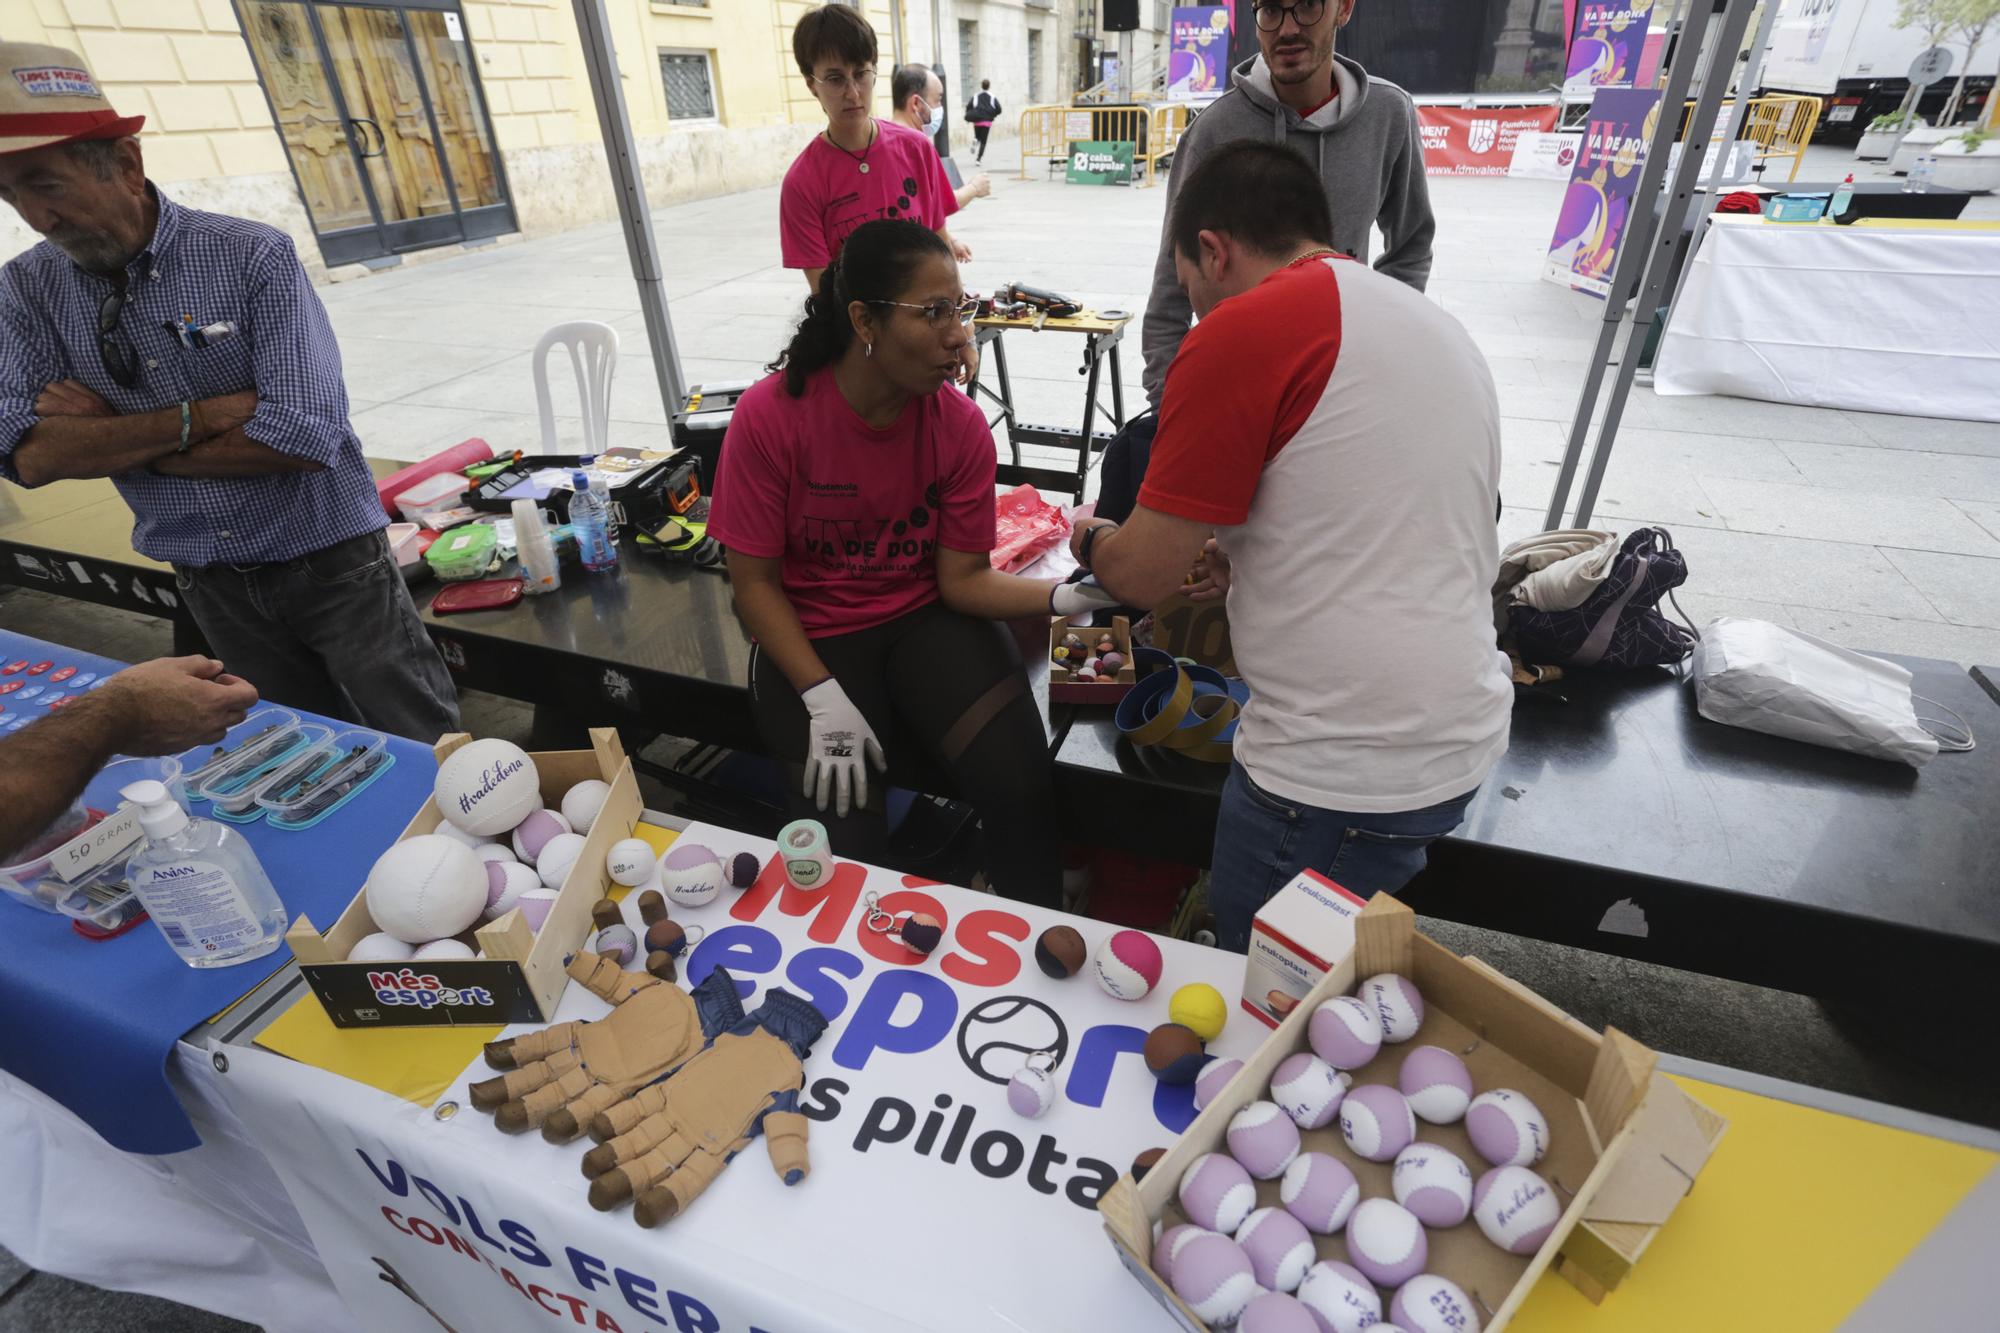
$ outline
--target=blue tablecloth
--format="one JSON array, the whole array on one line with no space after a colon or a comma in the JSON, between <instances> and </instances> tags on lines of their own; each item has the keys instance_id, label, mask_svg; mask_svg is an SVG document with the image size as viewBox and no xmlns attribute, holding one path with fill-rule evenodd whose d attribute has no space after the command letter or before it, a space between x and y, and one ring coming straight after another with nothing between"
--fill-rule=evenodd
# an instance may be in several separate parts
<instances>
[{"instance_id":1,"label":"blue tablecloth","mask_svg":"<svg viewBox=\"0 0 2000 1333\"><path fill-rule=\"evenodd\" d=\"M287 947L240 966L198 971L183 963L150 921L112 940L91 941L73 932L69 919L0 896L0 1066L70 1108L114 1146L130 1152L156 1154L191 1149L200 1141L166 1079L165 1061L178 1037L233 1004L292 958ZM315 827L298 831L273 830L263 821L241 827L294 919L303 912L323 929L344 910L377 856L395 839L432 790L436 766L429 746L393 736L388 743L397 762L346 805ZM0 664L26 658L103 674L125 664L0 630Z\"/></svg>"}]
</instances>

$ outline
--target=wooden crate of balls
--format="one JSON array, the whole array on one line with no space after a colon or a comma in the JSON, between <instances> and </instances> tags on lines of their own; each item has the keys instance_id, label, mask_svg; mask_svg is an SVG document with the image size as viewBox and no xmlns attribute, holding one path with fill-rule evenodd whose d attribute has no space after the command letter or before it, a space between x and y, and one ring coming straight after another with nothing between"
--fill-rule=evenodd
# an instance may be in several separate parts
<instances>
[{"instance_id":1,"label":"wooden crate of balls","mask_svg":"<svg viewBox=\"0 0 2000 1333\"><path fill-rule=\"evenodd\" d=\"M1417 932L1409 908L1381 894L1358 916L1356 946L1233 1075L1223 1066L1197 1087L1198 1117L1139 1182L1125 1176L1100 1201L1107 1228L1126 1266L1184 1328L1300 1328L1298 1301L1331 1333L1353 1333L1383 1320L1411 1333L1495 1333L1506 1326L1633 1143L1653 1074L1654 1054L1613 1029L1596 1034L1478 960L1461 958Z\"/></svg>"},{"instance_id":2,"label":"wooden crate of balls","mask_svg":"<svg viewBox=\"0 0 2000 1333\"><path fill-rule=\"evenodd\" d=\"M303 976L337 1027L387 1027L548 1021L567 983L564 960L593 934L591 911L610 883L607 856L613 845L630 836L643 808L635 776L615 729L592 729L592 750L527 753L508 743L449 734L434 746L440 767L436 790L382 857L345 911L324 934L301 914L285 936ZM439 804L455 795L468 812L448 823ZM376 905L394 920L379 923L369 903L376 894L394 894ZM434 942L406 952L416 939L440 931ZM462 921L472 893L479 900L470 923Z\"/></svg>"},{"instance_id":3,"label":"wooden crate of balls","mask_svg":"<svg viewBox=\"0 0 2000 1333\"><path fill-rule=\"evenodd\" d=\"M1110 627L1071 626L1064 618L1051 621L1049 698L1052 703L1115 704L1135 685L1137 677L1133 666L1129 623L1126 617L1116 617ZM1117 659L1109 672L1104 670L1106 643Z\"/></svg>"}]
</instances>

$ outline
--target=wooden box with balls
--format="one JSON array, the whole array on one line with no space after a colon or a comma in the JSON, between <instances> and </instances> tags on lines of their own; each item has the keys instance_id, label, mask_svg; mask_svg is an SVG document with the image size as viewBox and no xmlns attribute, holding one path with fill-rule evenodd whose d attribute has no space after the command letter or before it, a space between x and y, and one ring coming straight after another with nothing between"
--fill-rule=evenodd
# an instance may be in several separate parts
<instances>
[{"instance_id":1,"label":"wooden box with balls","mask_svg":"<svg viewBox=\"0 0 2000 1333\"><path fill-rule=\"evenodd\" d=\"M611 885L610 853L628 839L644 807L633 770L615 729L592 729L590 750L528 753L509 742L457 734L441 738L434 748L439 767L433 795L376 861L359 893L324 935L302 914L285 936L307 982L337 1027L352 1028L541 1022L550 1018L568 982L564 960L592 938L592 908Z\"/></svg>"},{"instance_id":2,"label":"wooden box with balls","mask_svg":"<svg viewBox=\"0 0 2000 1333\"><path fill-rule=\"evenodd\" d=\"M1116 617L1110 627L1072 626L1065 618L1051 621L1049 696L1051 703L1115 704L1137 683L1133 665L1129 623L1126 617Z\"/></svg>"},{"instance_id":3,"label":"wooden box with balls","mask_svg":"<svg viewBox=\"0 0 2000 1333\"><path fill-rule=\"evenodd\" d=\"M1613 1029L1597 1034L1476 959L1461 958L1416 931L1413 912L1391 896L1379 895L1356 918L1356 944L1249 1058L1207 1065L1196 1079L1197 1118L1141 1179L1124 1178L1104 1194L1099 1206L1120 1258L1182 1327L1195 1331L1233 1325L1240 1333L1353 1333L1383 1323L1407 1333L1494 1333L1506 1327L1634 1142L1653 1076L1654 1054Z\"/></svg>"}]
</instances>

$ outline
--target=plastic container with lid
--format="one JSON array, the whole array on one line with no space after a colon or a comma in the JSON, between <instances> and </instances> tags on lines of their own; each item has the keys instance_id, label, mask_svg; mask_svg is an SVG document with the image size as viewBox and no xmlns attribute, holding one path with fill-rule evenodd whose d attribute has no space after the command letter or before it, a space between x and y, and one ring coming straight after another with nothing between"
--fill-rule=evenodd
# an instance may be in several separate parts
<instances>
[{"instance_id":1,"label":"plastic container with lid","mask_svg":"<svg viewBox=\"0 0 2000 1333\"><path fill-rule=\"evenodd\" d=\"M497 535L490 523L470 523L452 529L439 537L424 554L435 576L444 581L461 581L484 577L498 564Z\"/></svg>"},{"instance_id":2,"label":"plastic container with lid","mask_svg":"<svg viewBox=\"0 0 2000 1333\"><path fill-rule=\"evenodd\" d=\"M333 727L302 721L290 747L271 756L269 763L239 778L234 777L212 786L204 785L212 816L228 822L242 824L252 823L263 817L264 809L259 800L261 795L309 771L322 757L322 752L334 735Z\"/></svg>"},{"instance_id":3,"label":"plastic container with lid","mask_svg":"<svg viewBox=\"0 0 2000 1333\"><path fill-rule=\"evenodd\" d=\"M429 515L458 507L469 484L463 474L445 473L414 483L396 496L396 508L406 522L422 524Z\"/></svg>"},{"instance_id":4,"label":"plastic container with lid","mask_svg":"<svg viewBox=\"0 0 2000 1333\"><path fill-rule=\"evenodd\" d=\"M225 809L240 805L239 797L314 738L294 713L278 707L255 714L230 732L214 757L189 776L187 793L190 803L221 802ZM245 735L240 744L234 743L239 733Z\"/></svg>"},{"instance_id":5,"label":"plastic container with lid","mask_svg":"<svg viewBox=\"0 0 2000 1333\"><path fill-rule=\"evenodd\" d=\"M46 830L0 869L0 893L40 910L69 917L76 932L96 940L120 934L145 918L144 908L126 884L126 854L141 836L134 817L120 821L123 803L119 788L147 778L162 783L172 800L185 809L187 804L180 762L172 756L114 760L87 784L84 793Z\"/></svg>"},{"instance_id":6,"label":"plastic container with lid","mask_svg":"<svg viewBox=\"0 0 2000 1333\"><path fill-rule=\"evenodd\" d=\"M287 763L283 772L261 787L255 799L273 829L297 830L313 826L345 805L395 762L383 734L363 728L348 728L332 734L296 763Z\"/></svg>"}]
</instances>

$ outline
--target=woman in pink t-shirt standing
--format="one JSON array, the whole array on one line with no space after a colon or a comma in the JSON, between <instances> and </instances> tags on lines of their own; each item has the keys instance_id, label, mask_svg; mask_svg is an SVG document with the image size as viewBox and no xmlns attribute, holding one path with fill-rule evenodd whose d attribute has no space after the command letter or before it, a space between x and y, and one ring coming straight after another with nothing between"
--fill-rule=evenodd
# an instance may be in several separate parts
<instances>
[{"instance_id":1,"label":"woman in pink t-shirt standing","mask_svg":"<svg viewBox=\"0 0 2000 1333\"><path fill-rule=\"evenodd\" d=\"M1002 894L1051 906L1059 901L1060 867L1046 735L1011 636L997 621L1089 611L1112 601L1094 586L1031 580L995 571L995 446L979 407L946 385L970 336L970 308L948 245L932 231L907 221L880 221L859 227L827 269L793 339L768 376L739 399L724 443L709 531L726 547L738 614L757 644L751 667L752 708L768 750L789 765L798 813L822 812L838 854L879 862L886 839L879 783L871 800L870 768L916 790L940 772L983 818L985 877Z\"/></svg>"}]
</instances>

